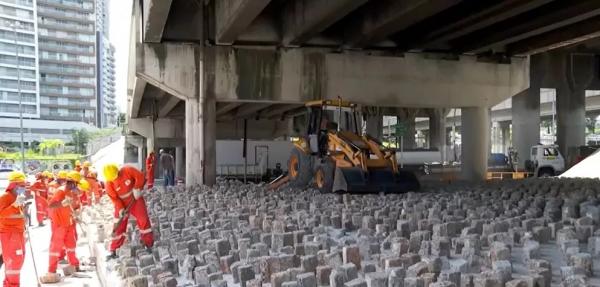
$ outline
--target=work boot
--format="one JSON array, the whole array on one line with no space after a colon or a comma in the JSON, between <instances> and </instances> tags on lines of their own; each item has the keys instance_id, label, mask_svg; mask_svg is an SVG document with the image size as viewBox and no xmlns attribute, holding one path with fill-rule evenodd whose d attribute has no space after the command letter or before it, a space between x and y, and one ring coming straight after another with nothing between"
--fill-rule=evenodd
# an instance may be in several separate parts
<instances>
[{"instance_id":1,"label":"work boot","mask_svg":"<svg viewBox=\"0 0 600 287\"><path fill-rule=\"evenodd\" d=\"M58 263L61 264L68 264L68 262L65 258L61 258L63 259L60 259Z\"/></svg>"},{"instance_id":2,"label":"work boot","mask_svg":"<svg viewBox=\"0 0 600 287\"><path fill-rule=\"evenodd\" d=\"M72 266L73 265L70 265L63 267L63 274L66 276L70 276L74 273L77 272L78 267Z\"/></svg>"},{"instance_id":3,"label":"work boot","mask_svg":"<svg viewBox=\"0 0 600 287\"><path fill-rule=\"evenodd\" d=\"M40 277L40 282L44 284L49 284L56 283L60 282L60 275L56 273L48 273Z\"/></svg>"},{"instance_id":4,"label":"work boot","mask_svg":"<svg viewBox=\"0 0 600 287\"><path fill-rule=\"evenodd\" d=\"M117 259L118 257L116 251L112 251L106 258L106 261L109 261L113 259Z\"/></svg>"},{"instance_id":5,"label":"work boot","mask_svg":"<svg viewBox=\"0 0 600 287\"><path fill-rule=\"evenodd\" d=\"M46 225L42 222L41 221L38 225L38 227L43 227Z\"/></svg>"}]
</instances>

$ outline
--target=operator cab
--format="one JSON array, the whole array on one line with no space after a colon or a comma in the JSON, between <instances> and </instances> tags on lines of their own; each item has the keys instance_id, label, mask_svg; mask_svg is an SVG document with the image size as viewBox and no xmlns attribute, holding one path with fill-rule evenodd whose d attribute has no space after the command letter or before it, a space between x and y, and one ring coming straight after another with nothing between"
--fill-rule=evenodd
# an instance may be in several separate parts
<instances>
[{"instance_id":1,"label":"operator cab","mask_svg":"<svg viewBox=\"0 0 600 287\"><path fill-rule=\"evenodd\" d=\"M308 119L306 139L311 153L322 156L327 154L328 136L328 132L334 132L341 136L347 133L357 135L359 132L357 117L356 104L354 104L340 100L321 100L307 103L306 106L308 109Z\"/></svg>"}]
</instances>

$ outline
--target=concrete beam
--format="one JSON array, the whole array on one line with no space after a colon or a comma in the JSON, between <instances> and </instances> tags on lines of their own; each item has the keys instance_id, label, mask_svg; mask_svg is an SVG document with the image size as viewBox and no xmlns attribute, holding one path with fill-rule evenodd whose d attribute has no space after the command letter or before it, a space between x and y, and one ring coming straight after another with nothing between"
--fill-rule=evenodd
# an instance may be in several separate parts
<instances>
[{"instance_id":1,"label":"concrete beam","mask_svg":"<svg viewBox=\"0 0 600 287\"><path fill-rule=\"evenodd\" d=\"M285 105L281 105L269 108L264 110L260 115L261 118L271 119L276 118L280 118L287 112L296 109L300 107L300 105L296 104L283 104Z\"/></svg>"},{"instance_id":2,"label":"concrete beam","mask_svg":"<svg viewBox=\"0 0 600 287\"><path fill-rule=\"evenodd\" d=\"M137 117L139 112L145 88L146 88L147 82L135 76L134 80L132 93L128 98L129 102L128 109L128 113L129 117L133 118Z\"/></svg>"},{"instance_id":3,"label":"concrete beam","mask_svg":"<svg viewBox=\"0 0 600 287\"><path fill-rule=\"evenodd\" d=\"M351 52L344 54L333 54L328 52L302 49L289 49L282 51L257 50L226 47L211 47L211 58L216 62L214 70L206 72L215 76L214 84L217 101L222 102L292 103L303 104L310 100L342 97L360 104L387 107L449 107L492 106L527 88L529 84L528 62L527 58L511 58L511 64L502 64L478 62L475 56L462 56L456 61L429 59L421 54L407 53L403 57L373 56L360 52Z\"/></svg>"},{"instance_id":4,"label":"concrete beam","mask_svg":"<svg viewBox=\"0 0 600 287\"><path fill-rule=\"evenodd\" d=\"M553 1L554 0L536 0L530 1L512 0L502 1L496 4L490 4L489 7L480 11L473 13L449 23L446 25L440 25L439 29L423 34L416 42L423 46L429 46L445 42L468 34L487 27L498 22L505 20ZM409 43L413 41L407 39Z\"/></svg>"},{"instance_id":5,"label":"concrete beam","mask_svg":"<svg viewBox=\"0 0 600 287\"><path fill-rule=\"evenodd\" d=\"M357 24L348 26L347 34L352 35L348 42L351 46L358 47L362 47L377 43L389 36L405 29L461 2L460 0L409 0L407 1L379 1L364 12L358 20Z\"/></svg>"},{"instance_id":6,"label":"concrete beam","mask_svg":"<svg viewBox=\"0 0 600 287\"><path fill-rule=\"evenodd\" d=\"M183 125L181 120L162 118L160 118L153 122L151 118L129 118L127 122L127 126L129 130L134 132L146 138L176 138L180 137L183 138L185 134L183 129Z\"/></svg>"},{"instance_id":7,"label":"concrete beam","mask_svg":"<svg viewBox=\"0 0 600 287\"><path fill-rule=\"evenodd\" d=\"M136 76L172 95L182 100L197 95L198 84L199 80L197 63L199 62L198 58L200 54L200 48L197 44L183 43L176 43L148 44L138 43L136 50Z\"/></svg>"},{"instance_id":8,"label":"concrete beam","mask_svg":"<svg viewBox=\"0 0 600 287\"><path fill-rule=\"evenodd\" d=\"M600 15L600 2L593 0L583 0L574 2L555 1L538 9L517 16L498 23L490 27L456 40L452 45L459 52L470 52L479 53L492 49L496 49L501 46L541 34Z\"/></svg>"},{"instance_id":9,"label":"concrete beam","mask_svg":"<svg viewBox=\"0 0 600 287\"><path fill-rule=\"evenodd\" d=\"M180 101L180 99L176 97L165 94L164 98L159 102L158 111L158 117L166 117L169 113Z\"/></svg>"},{"instance_id":10,"label":"concrete beam","mask_svg":"<svg viewBox=\"0 0 600 287\"><path fill-rule=\"evenodd\" d=\"M596 16L584 21L570 25L545 33L528 38L518 42L507 45L507 53L511 55L524 54L530 55L539 53L584 41L600 36L600 16Z\"/></svg>"},{"instance_id":11,"label":"concrete beam","mask_svg":"<svg viewBox=\"0 0 600 287\"><path fill-rule=\"evenodd\" d=\"M231 102L227 103L218 103L217 106L216 111L216 115L219 116L224 114L238 107L244 103L241 102Z\"/></svg>"},{"instance_id":12,"label":"concrete beam","mask_svg":"<svg viewBox=\"0 0 600 287\"><path fill-rule=\"evenodd\" d=\"M220 121L237 118L237 119L242 118L256 118L259 111L264 109L271 105L267 103L245 103L237 108L238 109L234 112L220 116L218 119Z\"/></svg>"},{"instance_id":13,"label":"concrete beam","mask_svg":"<svg viewBox=\"0 0 600 287\"><path fill-rule=\"evenodd\" d=\"M218 44L232 44L236 39L252 22L269 3L271 0L221 0L219 1L215 1L215 12L216 40Z\"/></svg>"},{"instance_id":14,"label":"concrete beam","mask_svg":"<svg viewBox=\"0 0 600 287\"><path fill-rule=\"evenodd\" d=\"M318 0L296 0L292 1L288 1L283 19L283 45L299 45L304 43L317 34L321 32L345 16L349 13L367 2L367 0L330 0L326 1Z\"/></svg>"},{"instance_id":15,"label":"concrete beam","mask_svg":"<svg viewBox=\"0 0 600 287\"><path fill-rule=\"evenodd\" d=\"M144 42L150 42L157 43L161 42L163 33L167 20L172 2L172 0L143 0L143 22L144 26L143 35Z\"/></svg>"}]
</instances>

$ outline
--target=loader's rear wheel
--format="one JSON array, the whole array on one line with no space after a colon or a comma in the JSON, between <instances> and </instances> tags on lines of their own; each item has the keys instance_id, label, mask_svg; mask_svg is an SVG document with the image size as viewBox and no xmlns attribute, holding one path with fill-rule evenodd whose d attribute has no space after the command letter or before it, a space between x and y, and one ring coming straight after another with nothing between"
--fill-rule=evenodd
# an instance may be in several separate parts
<instances>
[{"instance_id":1,"label":"loader's rear wheel","mask_svg":"<svg viewBox=\"0 0 600 287\"><path fill-rule=\"evenodd\" d=\"M328 193L332 192L334 180L335 164L330 160L326 160L322 163L319 163L315 171L315 184L318 189L323 193Z\"/></svg>"},{"instance_id":2,"label":"loader's rear wheel","mask_svg":"<svg viewBox=\"0 0 600 287\"><path fill-rule=\"evenodd\" d=\"M312 176L312 171L313 161L310 155L308 155L296 148L293 148L290 157L288 161L288 169L290 186L300 188L305 188L311 180Z\"/></svg>"}]
</instances>

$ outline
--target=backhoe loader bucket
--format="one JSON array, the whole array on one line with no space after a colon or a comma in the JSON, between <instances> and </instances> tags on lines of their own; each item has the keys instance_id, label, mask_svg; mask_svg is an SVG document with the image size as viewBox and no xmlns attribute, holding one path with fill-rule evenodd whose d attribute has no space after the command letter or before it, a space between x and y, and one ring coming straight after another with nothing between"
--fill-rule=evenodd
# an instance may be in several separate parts
<instances>
[{"instance_id":1,"label":"backhoe loader bucket","mask_svg":"<svg viewBox=\"0 0 600 287\"><path fill-rule=\"evenodd\" d=\"M373 169L366 173L360 167L346 167L344 168L338 167L335 171L333 190L335 192L364 193L375 193L379 192L390 193L403 193L411 191L416 191L421 187L415 175L409 172L401 171L397 174L388 169Z\"/></svg>"}]
</instances>

